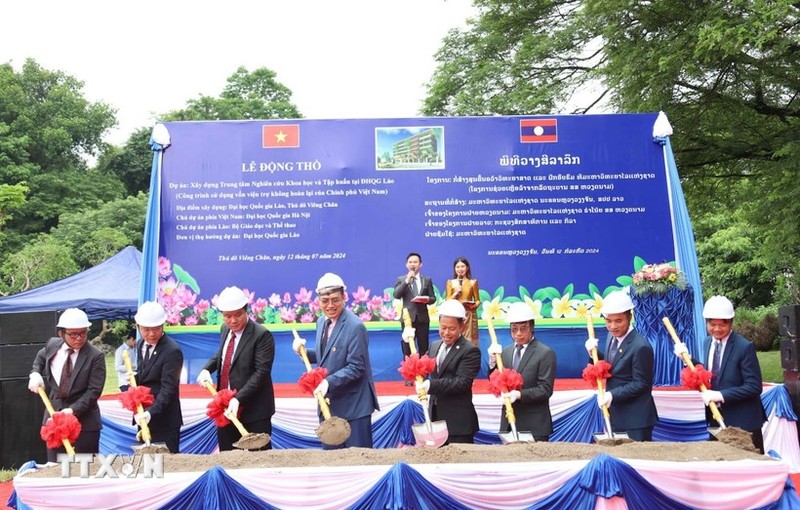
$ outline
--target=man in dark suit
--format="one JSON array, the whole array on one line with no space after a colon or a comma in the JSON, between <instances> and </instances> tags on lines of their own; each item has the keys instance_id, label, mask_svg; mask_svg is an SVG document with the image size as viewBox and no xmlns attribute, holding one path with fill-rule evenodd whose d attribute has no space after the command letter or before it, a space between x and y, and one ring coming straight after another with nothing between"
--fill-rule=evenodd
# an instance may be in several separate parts
<instances>
[{"instance_id":1,"label":"man in dark suit","mask_svg":"<svg viewBox=\"0 0 800 510\"><path fill-rule=\"evenodd\" d=\"M316 290L323 316L318 319L316 329L316 348L306 351L310 362L328 370L328 374L314 391L330 399L330 410L332 415L347 420L351 429L350 437L344 444L336 446L323 445L323 449L335 449L347 447L373 448L371 414L380 408L373 380L368 348L368 336L366 328L359 318L346 308L346 288L342 279L333 273L327 273L319 279ZM305 345L305 339L294 339L292 347L297 354L301 345Z\"/></svg>"},{"instance_id":2,"label":"man in dark suit","mask_svg":"<svg viewBox=\"0 0 800 510\"><path fill-rule=\"evenodd\" d=\"M81 309L71 308L66 310L60 315L57 325L57 337L51 338L43 348L36 355L29 378L29 390L38 394L38 388L44 386L56 411L74 415L81 425L81 432L73 446L77 453L98 453L100 432L102 427L100 411L97 402L101 394L105 383L106 367L103 353L87 342L90 323L86 314ZM64 447L47 450L48 462L55 462L58 453L65 453ZM50 417L45 414L43 425Z\"/></svg>"},{"instance_id":3,"label":"man in dark suit","mask_svg":"<svg viewBox=\"0 0 800 510\"><path fill-rule=\"evenodd\" d=\"M507 394L512 403L515 417L517 430L530 432L536 442L547 442L552 431L552 420L549 403L553 390L556 371L556 354L551 348L535 339L534 335L535 317L532 309L524 301L511 304L506 318L510 325L510 332L515 344L503 349L499 344L494 344L489 347L489 375L496 369L496 354L500 352L505 369L513 369L521 374L523 381L522 390L513 390ZM505 432L511 430L504 409L501 409L500 431Z\"/></svg>"},{"instance_id":4,"label":"man in dark suit","mask_svg":"<svg viewBox=\"0 0 800 510\"><path fill-rule=\"evenodd\" d=\"M654 366L654 352L648 340L631 327L633 304L627 292L615 291L605 297L601 311L605 318L606 326L609 332L605 356L600 356L611 364L611 377L606 380L606 391L597 397L599 406L608 405L611 418L611 424L613 432L627 432L629 438L636 441L652 441L652 430L658 419L657 412L652 393ZM598 346L597 338L585 341L585 347L589 352Z\"/></svg>"},{"instance_id":5,"label":"man in dark suit","mask_svg":"<svg viewBox=\"0 0 800 510\"><path fill-rule=\"evenodd\" d=\"M271 418L275 411L275 401L271 372L275 354L275 345L273 335L264 327L249 319L247 311L248 299L242 290L237 287L227 287L220 294L215 305L222 313L224 325L221 329L220 340L220 347L216 353L207 363L198 376L197 381L202 386L207 381L212 382L211 373L218 372L217 390L229 389L236 391L236 396L230 400L226 415L237 415L246 430L251 433L272 433ZM217 434L220 451L232 450L233 443L241 439L241 434L232 423L224 427L217 428ZM263 449L270 449L272 443L268 443Z\"/></svg>"},{"instance_id":6,"label":"man in dark suit","mask_svg":"<svg viewBox=\"0 0 800 510\"><path fill-rule=\"evenodd\" d=\"M416 337L418 347L417 352L424 353L428 351L429 344L430 321L427 304L436 301L432 282L430 278L419 273L422 265L421 255L412 252L407 255L406 262L408 274L397 277L393 294L395 299L402 299L404 308L408 310L412 323L412 328L403 330L402 338ZM410 349L406 340L401 340L401 345L404 356L410 355Z\"/></svg>"},{"instance_id":7,"label":"man in dark suit","mask_svg":"<svg viewBox=\"0 0 800 510\"><path fill-rule=\"evenodd\" d=\"M443 302L439 308L439 328L440 340L434 341L427 354L436 361L436 366L429 379L416 383L417 392L425 391L430 395L429 406L431 420L445 420L448 431L448 443L474 443L474 435L479 429L479 423L472 399L472 385L480 367L480 350L462 335L466 327L466 313L462 304L456 300L448 300Z\"/></svg>"},{"instance_id":8,"label":"man in dark suit","mask_svg":"<svg viewBox=\"0 0 800 510\"><path fill-rule=\"evenodd\" d=\"M153 443L164 442L171 453L179 453L180 437L180 429L183 422L179 393L180 375L183 364L183 354L177 343L164 334L163 325L166 320L166 314L162 306L156 302L143 302L134 316L141 339L137 344L137 385L149 387L155 399L153 404L141 413L137 413L133 420L141 427L142 423L148 423Z\"/></svg>"},{"instance_id":9,"label":"man in dark suit","mask_svg":"<svg viewBox=\"0 0 800 510\"><path fill-rule=\"evenodd\" d=\"M709 335L704 342L704 352L710 361L706 366L712 373L711 388L701 394L706 407L711 402L717 403L726 425L738 427L751 433L753 445L760 453L764 453L762 426L767 419L761 400L762 384L762 376L754 345L746 338L732 330L733 319L735 314L732 302L723 296L713 296L704 304L703 315ZM679 358L688 350L684 343L675 344L674 351ZM709 426L715 427L719 426L707 407L706 416Z\"/></svg>"}]
</instances>

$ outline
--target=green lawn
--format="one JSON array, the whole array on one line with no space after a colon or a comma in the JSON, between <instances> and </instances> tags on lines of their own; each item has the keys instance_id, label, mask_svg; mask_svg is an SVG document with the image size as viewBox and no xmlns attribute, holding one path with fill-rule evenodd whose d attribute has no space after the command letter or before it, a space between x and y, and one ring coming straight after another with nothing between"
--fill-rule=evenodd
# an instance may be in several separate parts
<instances>
[{"instance_id":1,"label":"green lawn","mask_svg":"<svg viewBox=\"0 0 800 510\"><path fill-rule=\"evenodd\" d=\"M106 363L106 380L102 395L119 392L118 379L114 364L114 354L112 353L106 355L105 359Z\"/></svg>"},{"instance_id":2,"label":"green lawn","mask_svg":"<svg viewBox=\"0 0 800 510\"><path fill-rule=\"evenodd\" d=\"M762 378L764 382L783 383L783 370L781 366L780 355L780 351L769 351L767 352L758 352L757 354L762 373Z\"/></svg>"}]
</instances>

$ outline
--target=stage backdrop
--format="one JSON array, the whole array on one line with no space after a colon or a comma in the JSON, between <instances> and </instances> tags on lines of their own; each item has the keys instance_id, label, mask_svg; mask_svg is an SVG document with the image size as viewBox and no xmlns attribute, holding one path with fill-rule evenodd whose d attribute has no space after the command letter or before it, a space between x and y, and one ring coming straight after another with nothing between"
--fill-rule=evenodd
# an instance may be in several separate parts
<instances>
[{"instance_id":1,"label":"stage backdrop","mask_svg":"<svg viewBox=\"0 0 800 510\"><path fill-rule=\"evenodd\" d=\"M507 305L522 299L538 316L537 327L584 327L587 312L596 316L604 295L630 283L636 264L681 261L674 226L675 201L670 191L680 184L671 178L663 144L653 140L655 114L579 116L186 122L159 123L154 131L154 169L146 238L142 300L156 298L165 306L175 335L222 323L213 303L221 289L234 284L248 291L253 318L275 331L310 328L319 312L313 290L323 272L338 273L348 286L350 309L377 330L397 328L398 307L390 292L397 276L406 274L405 259L408 252L420 252L423 262L422 272L433 278L439 303L456 256L466 256L481 287L481 315L488 312L502 321Z\"/></svg>"}]
</instances>

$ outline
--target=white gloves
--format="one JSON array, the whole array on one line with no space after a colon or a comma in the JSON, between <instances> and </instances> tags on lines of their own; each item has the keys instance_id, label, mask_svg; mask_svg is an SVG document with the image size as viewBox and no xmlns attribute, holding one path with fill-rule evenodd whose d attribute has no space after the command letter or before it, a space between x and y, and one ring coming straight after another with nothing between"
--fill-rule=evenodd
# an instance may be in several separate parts
<instances>
[{"instance_id":1,"label":"white gloves","mask_svg":"<svg viewBox=\"0 0 800 510\"><path fill-rule=\"evenodd\" d=\"M37 372L31 372L29 376L29 382L28 387L29 391L34 393L38 393L38 387L44 387L44 382L42 376Z\"/></svg>"},{"instance_id":2,"label":"white gloves","mask_svg":"<svg viewBox=\"0 0 800 510\"><path fill-rule=\"evenodd\" d=\"M505 399L507 396L512 404L521 398L521 392L517 390L513 390L507 393L501 393L501 398Z\"/></svg>"},{"instance_id":3,"label":"white gloves","mask_svg":"<svg viewBox=\"0 0 800 510\"><path fill-rule=\"evenodd\" d=\"M402 334L402 339L407 343L409 343L414 342L415 336L415 329L410 327L407 327L403 329Z\"/></svg>"},{"instance_id":4,"label":"white gloves","mask_svg":"<svg viewBox=\"0 0 800 510\"><path fill-rule=\"evenodd\" d=\"M73 415L74 413L72 409L68 407L67 408L61 409L60 413L61 412L65 414Z\"/></svg>"},{"instance_id":5,"label":"white gloves","mask_svg":"<svg viewBox=\"0 0 800 510\"><path fill-rule=\"evenodd\" d=\"M134 417L135 420L138 425L141 426L144 424L149 424L151 417L149 411L145 411L141 413L137 413Z\"/></svg>"},{"instance_id":6,"label":"white gloves","mask_svg":"<svg viewBox=\"0 0 800 510\"><path fill-rule=\"evenodd\" d=\"M610 406L613 400L613 396L610 391L606 391L601 394L599 391L597 394L597 400L598 406L602 408L604 406Z\"/></svg>"},{"instance_id":7,"label":"white gloves","mask_svg":"<svg viewBox=\"0 0 800 510\"><path fill-rule=\"evenodd\" d=\"M295 338L292 343L292 349L293 349L295 353L299 355L301 346L305 347L306 343L306 340L302 338Z\"/></svg>"},{"instance_id":8,"label":"white gloves","mask_svg":"<svg viewBox=\"0 0 800 510\"><path fill-rule=\"evenodd\" d=\"M315 388L314 393L315 394L319 393L324 397L327 393L329 389L329 383L327 379L323 379L321 383Z\"/></svg>"},{"instance_id":9,"label":"white gloves","mask_svg":"<svg viewBox=\"0 0 800 510\"><path fill-rule=\"evenodd\" d=\"M430 389L430 380L424 380L422 381L416 381L415 384L415 388L418 394L419 393L428 393Z\"/></svg>"},{"instance_id":10,"label":"white gloves","mask_svg":"<svg viewBox=\"0 0 800 510\"><path fill-rule=\"evenodd\" d=\"M228 406L224 413L224 416L229 419L232 417L236 417L238 413L239 406L239 402L237 398L233 397L229 402Z\"/></svg>"},{"instance_id":11,"label":"white gloves","mask_svg":"<svg viewBox=\"0 0 800 510\"><path fill-rule=\"evenodd\" d=\"M590 355L593 349L597 349L599 343L597 338L589 338L585 341L584 346L585 348Z\"/></svg>"},{"instance_id":12,"label":"white gloves","mask_svg":"<svg viewBox=\"0 0 800 510\"><path fill-rule=\"evenodd\" d=\"M210 372L204 369L203 368L197 377L196 382L201 386L205 386L206 381L207 382L214 384L213 383Z\"/></svg>"},{"instance_id":13,"label":"white gloves","mask_svg":"<svg viewBox=\"0 0 800 510\"><path fill-rule=\"evenodd\" d=\"M682 359L682 357L684 353L688 354L689 353L688 348L685 343L679 342L681 343L678 343L674 344L673 351L674 353L677 357Z\"/></svg>"},{"instance_id":14,"label":"white gloves","mask_svg":"<svg viewBox=\"0 0 800 510\"><path fill-rule=\"evenodd\" d=\"M497 354L501 354L503 349L503 348L500 344L496 344L492 343L487 349L487 353L488 353L490 357L494 356Z\"/></svg>"},{"instance_id":15,"label":"white gloves","mask_svg":"<svg viewBox=\"0 0 800 510\"><path fill-rule=\"evenodd\" d=\"M721 403L725 401L720 391L708 390L701 392L701 396L705 405L708 406L710 402L714 402Z\"/></svg>"}]
</instances>

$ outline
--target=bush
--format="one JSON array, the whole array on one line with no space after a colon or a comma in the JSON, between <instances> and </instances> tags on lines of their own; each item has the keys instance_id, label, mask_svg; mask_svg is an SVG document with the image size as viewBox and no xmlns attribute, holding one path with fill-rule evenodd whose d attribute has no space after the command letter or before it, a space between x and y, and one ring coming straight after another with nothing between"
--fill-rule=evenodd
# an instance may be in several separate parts
<instances>
[{"instance_id":1,"label":"bush","mask_svg":"<svg viewBox=\"0 0 800 510\"><path fill-rule=\"evenodd\" d=\"M752 341L757 351L768 351L778 349L780 344L779 329L779 324L775 307L759 307L755 309L740 309L736 310L736 317L734 327L736 331L748 339Z\"/></svg>"}]
</instances>

